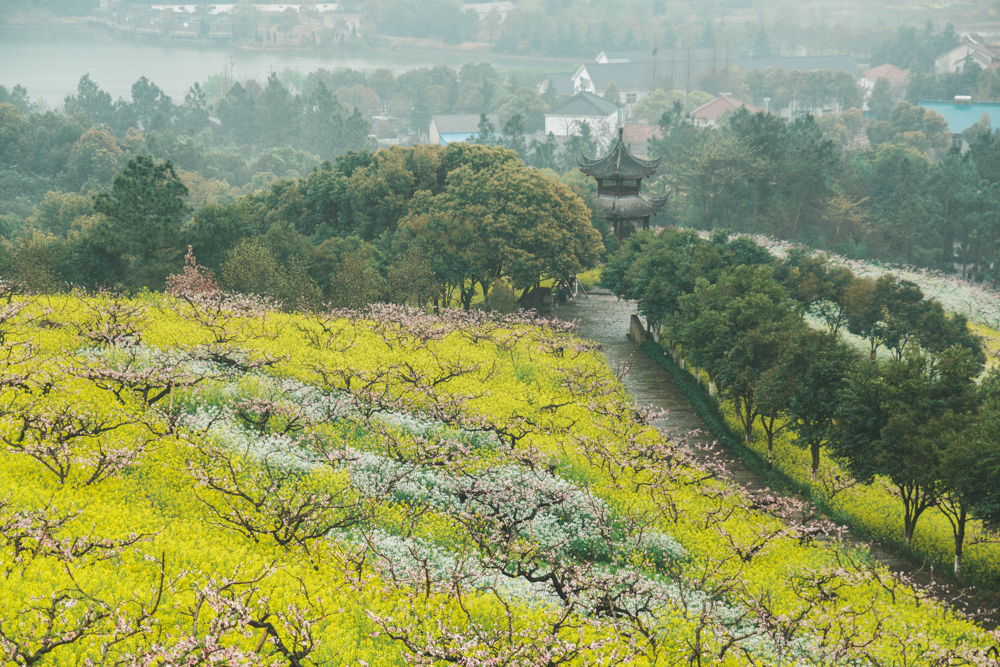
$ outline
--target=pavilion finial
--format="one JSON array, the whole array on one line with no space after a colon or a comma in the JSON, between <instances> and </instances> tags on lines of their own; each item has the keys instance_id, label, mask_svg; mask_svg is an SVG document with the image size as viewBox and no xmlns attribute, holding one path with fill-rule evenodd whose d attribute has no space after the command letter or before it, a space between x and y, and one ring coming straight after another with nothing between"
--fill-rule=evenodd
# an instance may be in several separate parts
<instances>
[{"instance_id":1,"label":"pavilion finial","mask_svg":"<svg viewBox=\"0 0 1000 667\"><path fill-rule=\"evenodd\" d=\"M618 134L619 140L623 140L623 130L624 130L623 126L619 126L618 129Z\"/></svg>"}]
</instances>

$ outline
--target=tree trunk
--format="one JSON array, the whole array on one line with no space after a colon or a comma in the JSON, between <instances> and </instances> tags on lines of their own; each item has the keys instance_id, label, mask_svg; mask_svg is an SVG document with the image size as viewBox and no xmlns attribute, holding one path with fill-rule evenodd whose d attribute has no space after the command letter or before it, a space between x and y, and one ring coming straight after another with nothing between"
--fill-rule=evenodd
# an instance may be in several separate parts
<instances>
[{"instance_id":1,"label":"tree trunk","mask_svg":"<svg viewBox=\"0 0 1000 667\"><path fill-rule=\"evenodd\" d=\"M774 431L774 426L775 418L771 417L767 419L762 415L760 419L766 434L767 440L767 452L768 470L773 470L773 453Z\"/></svg>"},{"instance_id":2,"label":"tree trunk","mask_svg":"<svg viewBox=\"0 0 1000 667\"><path fill-rule=\"evenodd\" d=\"M966 525L967 521L967 513L966 508L963 504L958 513L954 532L955 544L954 575L958 583L964 584L962 568L962 558Z\"/></svg>"},{"instance_id":3,"label":"tree trunk","mask_svg":"<svg viewBox=\"0 0 1000 667\"><path fill-rule=\"evenodd\" d=\"M904 525L903 544L908 547L911 543L914 532L919 518L925 510L935 504L935 499L929 497L919 485L896 484L898 490L904 506Z\"/></svg>"},{"instance_id":4,"label":"tree trunk","mask_svg":"<svg viewBox=\"0 0 1000 667\"><path fill-rule=\"evenodd\" d=\"M696 383L700 388L700 373L699 369L696 365L694 366L693 367L693 375L696 381Z\"/></svg>"},{"instance_id":5,"label":"tree trunk","mask_svg":"<svg viewBox=\"0 0 1000 667\"><path fill-rule=\"evenodd\" d=\"M812 462L811 473L811 477L815 480L820 464L820 442L811 442L810 446Z\"/></svg>"},{"instance_id":6,"label":"tree trunk","mask_svg":"<svg viewBox=\"0 0 1000 667\"><path fill-rule=\"evenodd\" d=\"M745 442L748 446L752 443L753 427L753 423L757 416L755 411L755 407L752 400L747 400L744 398L737 397L734 402L738 416L744 428Z\"/></svg>"}]
</instances>

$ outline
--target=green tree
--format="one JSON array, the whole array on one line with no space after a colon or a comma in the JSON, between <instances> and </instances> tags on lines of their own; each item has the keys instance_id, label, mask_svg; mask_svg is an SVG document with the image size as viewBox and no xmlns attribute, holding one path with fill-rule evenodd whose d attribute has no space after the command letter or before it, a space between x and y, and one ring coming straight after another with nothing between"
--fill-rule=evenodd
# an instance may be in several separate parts
<instances>
[{"instance_id":1,"label":"green tree","mask_svg":"<svg viewBox=\"0 0 1000 667\"><path fill-rule=\"evenodd\" d=\"M821 448L833 438L837 415L840 408L840 393L846 386L846 377L857 357L856 353L834 333L803 329L790 336L779 363L766 372L763 384L768 386L763 393L769 393L772 403L781 405L790 426L796 433L796 445L810 449L811 457L811 472L814 477L819 469ZM771 438L769 432L769 462L771 457ZM773 430L773 422L768 425Z\"/></svg>"},{"instance_id":2,"label":"green tree","mask_svg":"<svg viewBox=\"0 0 1000 667\"><path fill-rule=\"evenodd\" d=\"M22 167L29 149L27 138L31 125L26 119L22 118L20 111L12 105L3 102L0 106L0 168L7 169Z\"/></svg>"},{"instance_id":3,"label":"green tree","mask_svg":"<svg viewBox=\"0 0 1000 667\"><path fill-rule=\"evenodd\" d=\"M955 346L937 355L918 353L909 354L901 360L874 364L864 362L856 363L848 378L837 413L837 432L831 446L837 458L844 462L856 480L866 484L879 474L890 480L904 506L903 543L910 545L919 517L928 509L937 505L944 490L942 483L942 453L950 436L942 418L949 412L957 414L969 411L973 404L977 364L967 350Z\"/></svg>"},{"instance_id":4,"label":"green tree","mask_svg":"<svg viewBox=\"0 0 1000 667\"><path fill-rule=\"evenodd\" d=\"M478 131L472 139L473 143L484 145L497 143L497 135L496 128L488 118L486 112L481 112L478 127Z\"/></svg>"},{"instance_id":5,"label":"green tree","mask_svg":"<svg viewBox=\"0 0 1000 667\"><path fill-rule=\"evenodd\" d=\"M29 228L59 237L66 238L74 223L81 218L90 216L94 213L93 200L89 197L73 193L48 192L43 201L36 206L27 222Z\"/></svg>"},{"instance_id":6,"label":"green tree","mask_svg":"<svg viewBox=\"0 0 1000 667\"><path fill-rule=\"evenodd\" d=\"M698 281L693 292L680 298L681 312L684 320L681 337L692 363L708 371L717 381L721 395L732 401L742 425L747 444L752 442L754 424L758 419L760 407L757 396L760 378L778 363L786 340L804 326L785 290L773 277L774 267L738 265L724 274L713 285L703 278Z\"/></svg>"},{"instance_id":7,"label":"green tree","mask_svg":"<svg viewBox=\"0 0 1000 667\"><path fill-rule=\"evenodd\" d=\"M220 277L220 286L225 290L246 294L274 297L280 292L282 277L281 266L272 252L257 240L245 239L229 252L221 266Z\"/></svg>"},{"instance_id":8,"label":"green tree","mask_svg":"<svg viewBox=\"0 0 1000 667\"><path fill-rule=\"evenodd\" d=\"M132 102L129 106L130 121L145 132L167 129L172 126L172 122L176 109L171 99L157 86L144 77L140 77L133 85L131 89Z\"/></svg>"},{"instance_id":9,"label":"green tree","mask_svg":"<svg viewBox=\"0 0 1000 667\"><path fill-rule=\"evenodd\" d=\"M177 270L182 254L180 243L181 224L189 209L183 200L188 191L176 173L170 161L157 162L150 157L140 155L130 160L124 170L114 177L110 191L98 193L94 201L94 210L105 218L92 231L93 240L109 261L110 274L104 277L121 281L127 289L137 290L144 287L154 290L162 290L166 276Z\"/></svg>"},{"instance_id":10,"label":"green tree","mask_svg":"<svg viewBox=\"0 0 1000 667\"><path fill-rule=\"evenodd\" d=\"M997 423L996 395L991 392L975 412L955 413L950 410L933 422L935 434L934 442L939 446L940 474L940 496L937 508L948 520L952 528L954 547L953 573L959 584L964 582L963 554L970 522L975 518L984 519L995 528L997 519L1000 515L1000 489L996 483L1000 473L1000 450L997 446ZM989 389L996 390L995 375Z\"/></svg>"},{"instance_id":11,"label":"green tree","mask_svg":"<svg viewBox=\"0 0 1000 667\"><path fill-rule=\"evenodd\" d=\"M257 146L260 142L258 132L258 111L256 99L249 91L237 82L228 92L218 105L218 113L221 126L221 132L232 141L239 145Z\"/></svg>"},{"instance_id":12,"label":"green tree","mask_svg":"<svg viewBox=\"0 0 1000 667\"><path fill-rule=\"evenodd\" d=\"M369 246L360 246L354 251L345 254L333 269L330 287L330 302L334 307L360 309L366 305L380 300L386 291L386 282L378 268L377 257Z\"/></svg>"},{"instance_id":13,"label":"green tree","mask_svg":"<svg viewBox=\"0 0 1000 667\"><path fill-rule=\"evenodd\" d=\"M876 121L888 121L892 110L895 105L895 96L893 92L891 84L888 78L879 75L876 80L872 93L870 107L874 113Z\"/></svg>"},{"instance_id":14,"label":"green tree","mask_svg":"<svg viewBox=\"0 0 1000 667\"><path fill-rule=\"evenodd\" d=\"M299 135L302 115L301 100L291 94L281 82L276 74L272 72L268 78L263 91L256 101L257 110L256 119L258 125L256 134L260 138L261 146L272 147L283 147L292 144Z\"/></svg>"},{"instance_id":15,"label":"green tree","mask_svg":"<svg viewBox=\"0 0 1000 667\"><path fill-rule=\"evenodd\" d=\"M88 117L93 124L113 127L117 127L116 108L111 95L104 91L90 78L89 74L84 74L78 83L76 95L68 95L64 101L64 110L69 115L81 113Z\"/></svg>"},{"instance_id":16,"label":"green tree","mask_svg":"<svg viewBox=\"0 0 1000 667\"><path fill-rule=\"evenodd\" d=\"M522 116L518 113L513 115L504 126L503 130L504 142L508 148L516 152L523 161L527 154L527 149L524 137L524 129L522 120Z\"/></svg>"},{"instance_id":17,"label":"green tree","mask_svg":"<svg viewBox=\"0 0 1000 667\"><path fill-rule=\"evenodd\" d=\"M414 198L407 227L414 233L417 227L432 238L445 230L462 240L457 264L450 268L438 266L434 271L453 282L465 272L468 279L479 284L485 297L496 280L507 278L515 289L526 290L534 287L545 277L562 278L584 271L596 263L601 251L600 234L591 226L589 211L579 197L563 184L525 167L512 151L498 147L470 147L466 154L482 153L478 161L469 160L448 174L446 189L439 195Z\"/></svg>"},{"instance_id":18,"label":"green tree","mask_svg":"<svg viewBox=\"0 0 1000 667\"><path fill-rule=\"evenodd\" d=\"M60 180L67 189L77 191L89 181L94 184L107 185L122 166L124 154L114 136L109 131L98 129L90 129L73 144L65 169L60 175Z\"/></svg>"}]
</instances>

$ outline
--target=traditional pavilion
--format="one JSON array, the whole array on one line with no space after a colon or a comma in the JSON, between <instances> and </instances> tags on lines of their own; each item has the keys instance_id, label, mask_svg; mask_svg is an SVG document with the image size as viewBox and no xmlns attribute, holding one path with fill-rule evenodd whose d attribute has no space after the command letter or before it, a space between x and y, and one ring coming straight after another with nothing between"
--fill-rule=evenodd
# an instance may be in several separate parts
<instances>
[{"instance_id":1,"label":"traditional pavilion","mask_svg":"<svg viewBox=\"0 0 1000 667\"><path fill-rule=\"evenodd\" d=\"M644 229L648 229L650 217L660 212L665 205L669 195L659 197L647 195L641 192L641 178L654 175L661 160L649 161L634 157L627 149L623 140L623 128L619 127L617 141L608 154L601 159L589 159L585 157L577 162L581 171L597 180L598 192L591 198L595 208L604 214L619 240L623 238L624 224L629 221L637 223L641 220Z\"/></svg>"}]
</instances>

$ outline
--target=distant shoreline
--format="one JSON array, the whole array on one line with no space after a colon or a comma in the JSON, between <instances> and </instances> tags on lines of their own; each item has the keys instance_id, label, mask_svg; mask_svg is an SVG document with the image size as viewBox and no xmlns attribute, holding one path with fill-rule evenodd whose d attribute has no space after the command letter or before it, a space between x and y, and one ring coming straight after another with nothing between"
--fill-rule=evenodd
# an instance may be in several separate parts
<instances>
[{"instance_id":1,"label":"distant shoreline","mask_svg":"<svg viewBox=\"0 0 1000 667\"><path fill-rule=\"evenodd\" d=\"M0 23L0 28L38 28L74 25L84 29L130 40L159 42L167 44L206 45L224 45L241 51L278 54L347 53L378 52L382 53L405 52L435 53L508 60L523 60L527 59L557 63L578 64L584 59L528 54L507 54L478 49L449 48L445 46L435 46L405 43L415 41L428 41L411 38L381 37L379 41L388 43L323 47L281 44L272 46L246 42L199 39L195 40L132 34L117 32L95 23L87 17L53 17L44 21L27 20L15 22Z\"/></svg>"}]
</instances>

